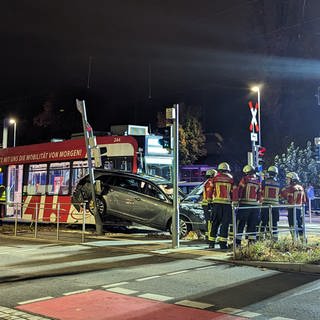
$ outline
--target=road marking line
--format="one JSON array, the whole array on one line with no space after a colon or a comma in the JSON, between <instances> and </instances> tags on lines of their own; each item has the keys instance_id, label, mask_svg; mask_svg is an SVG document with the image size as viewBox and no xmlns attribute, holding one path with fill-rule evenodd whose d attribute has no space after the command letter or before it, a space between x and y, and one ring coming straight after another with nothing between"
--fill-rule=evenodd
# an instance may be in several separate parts
<instances>
[{"instance_id":1,"label":"road marking line","mask_svg":"<svg viewBox=\"0 0 320 320\"><path fill-rule=\"evenodd\" d=\"M244 311L244 312L237 313L236 315L238 316L242 316L248 318L253 318L261 315L261 314L253 312L248 311Z\"/></svg>"},{"instance_id":2,"label":"road marking line","mask_svg":"<svg viewBox=\"0 0 320 320\"><path fill-rule=\"evenodd\" d=\"M212 265L214 266L208 266L195 268L194 270L198 270L196 271L200 270L203 270L217 267L217 265Z\"/></svg>"},{"instance_id":3,"label":"road marking line","mask_svg":"<svg viewBox=\"0 0 320 320\"><path fill-rule=\"evenodd\" d=\"M219 312L230 314L235 314L240 312L244 312L243 311L242 309L230 308L224 308L216 311Z\"/></svg>"},{"instance_id":4,"label":"road marking line","mask_svg":"<svg viewBox=\"0 0 320 320\"><path fill-rule=\"evenodd\" d=\"M182 271L178 271L165 274L168 275L170 275L168 276L173 275L185 273L191 271L189 270L180 270Z\"/></svg>"},{"instance_id":5,"label":"road marking line","mask_svg":"<svg viewBox=\"0 0 320 320\"><path fill-rule=\"evenodd\" d=\"M30 300L19 302L18 303L19 305L31 303L45 300L53 299L53 297L49 296L45 297L44 297L36 299Z\"/></svg>"},{"instance_id":6,"label":"road marking line","mask_svg":"<svg viewBox=\"0 0 320 320\"><path fill-rule=\"evenodd\" d=\"M147 293L145 294L138 295L139 297L158 301L164 301L171 300L174 298L172 297L162 295Z\"/></svg>"},{"instance_id":7,"label":"road marking line","mask_svg":"<svg viewBox=\"0 0 320 320\"><path fill-rule=\"evenodd\" d=\"M154 276L153 276L142 278L136 279L135 281L139 282L153 279L161 277L162 276L156 275Z\"/></svg>"},{"instance_id":8,"label":"road marking line","mask_svg":"<svg viewBox=\"0 0 320 320\"><path fill-rule=\"evenodd\" d=\"M28 319L33 320L31 319L45 320L49 320L49 318L38 316L28 313L5 307L1 307L0 305L0 313L1 319Z\"/></svg>"},{"instance_id":9,"label":"road marking line","mask_svg":"<svg viewBox=\"0 0 320 320\"><path fill-rule=\"evenodd\" d=\"M113 287L115 288L110 288L106 290L109 291L117 293L124 294L128 295L137 293L138 291L127 289L119 287Z\"/></svg>"},{"instance_id":10,"label":"road marking line","mask_svg":"<svg viewBox=\"0 0 320 320\"><path fill-rule=\"evenodd\" d=\"M175 304L184 306L196 308L200 309L204 309L209 308L215 306L212 304L202 303L200 302L188 300L183 300L181 301L175 302Z\"/></svg>"},{"instance_id":11,"label":"road marking line","mask_svg":"<svg viewBox=\"0 0 320 320\"><path fill-rule=\"evenodd\" d=\"M63 293L64 296L72 295L75 294L88 292L94 290L92 289L82 289L84 290L80 290L71 292Z\"/></svg>"},{"instance_id":12,"label":"road marking line","mask_svg":"<svg viewBox=\"0 0 320 320\"><path fill-rule=\"evenodd\" d=\"M117 282L119 283L115 283L107 285L103 285L102 288L106 288L115 287L127 284L130 282Z\"/></svg>"},{"instance_id":13,"label":"road marking line","mask_svg":"<svg viewBox=\"0 0 320 320\"><path fill-rule=\"evenodd\" d=\"M273 317L275 318L270 318L270 320L294 320L296 319L281 317Z\"/></svg>"}]
</instances>

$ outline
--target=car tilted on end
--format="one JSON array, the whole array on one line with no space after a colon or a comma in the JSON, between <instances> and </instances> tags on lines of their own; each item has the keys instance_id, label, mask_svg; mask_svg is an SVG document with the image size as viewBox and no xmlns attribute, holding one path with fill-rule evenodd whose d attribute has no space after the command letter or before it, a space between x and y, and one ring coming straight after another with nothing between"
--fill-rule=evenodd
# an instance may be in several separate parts
<instances>
[{"instance_id":1,"label":"car tilted on end","mask_svg":"<svg viewBox=\"0 0 320 320\"><path fill-rule=\"evenodd\" d=\"M122 225L127 225L133 222L161 230L171 232L172 228L173 198L173 191L172 184L168 181L161 177L142 174L136 174L120 171L116 171L100 169L95 169L94 174L95 180L100 187L96 195L97 208L104 224L109 225L115 224ZM180 203L180 238L184 237L191 231L205 231L205 225L203 212L196 210L184 205L182 200ZM92 214L94 209L92 200L90 178L88 174L79 181L72 195L72 202L78 211L84 202Z\"/></svg>"}]
</instances>

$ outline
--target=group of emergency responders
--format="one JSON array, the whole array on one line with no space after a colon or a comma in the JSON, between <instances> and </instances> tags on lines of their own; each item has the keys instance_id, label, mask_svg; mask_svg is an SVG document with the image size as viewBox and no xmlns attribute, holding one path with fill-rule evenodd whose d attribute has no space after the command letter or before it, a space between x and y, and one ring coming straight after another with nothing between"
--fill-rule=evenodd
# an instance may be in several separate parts
<instances>
[{"instance_id":1,"label":"group of emergency responders","mask_svg":"<svg viewBox=\"0 0 320 320\"><path fill-rule=\"evenodd\" d=\"M224 161L218 165L217 170L212 169L207 171L207 179L204 185L202 204L204 211L207 227L207 232L206 237L209 244L209 249L214 248L215 244L219 244L220 249L227 249L233 242L232 205L237 208L236 219L236 245L240 247L244 230L250 243L257 240L257 238L264 238L266 234L271 234L274 240L278 240L279 207L272 207L273 206L279 206L282 201L289 205L303 205L306 201L305 193L298 176L295 172L290 172L286 174L286 186L281 189L278 177L278 168L275 166L270 166L267 170L266 177L261 181L253 166L247 164L243 168L243 176L238 185L235 184L229 164ZM302 220L300 208L288 207L288 220L290 230L293 230L295 218L299 237L303 236ZM272 214L270 224L273 230L269 230L269 208L271 204ZM290 233L294 236L293 231ZM294 212L296 216L294 219Z\"/></svg>"}]
</instances>

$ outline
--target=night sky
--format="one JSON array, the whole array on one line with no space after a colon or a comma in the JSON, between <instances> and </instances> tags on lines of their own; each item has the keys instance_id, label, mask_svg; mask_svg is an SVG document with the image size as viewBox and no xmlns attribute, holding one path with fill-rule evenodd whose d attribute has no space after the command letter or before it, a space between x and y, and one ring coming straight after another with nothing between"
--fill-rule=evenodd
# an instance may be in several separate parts
<instances>
[{"instance_id":1,"label":"night sky","mask_svg":"<svg viewBox=\"0 0 320 320\"><path fill-rule=\"evenodd\" d=\"M18 119L17 132L17 144L41 142L53 136L69 137L71 133L81 131L81 119L76 109L75 98L85 99L89 121L95 130L108 131L111 124L141 124L155 128L157 111L164 111L166 106L178 103L190 106L199 114L210 144L215 145L214 133L219 133L223 137L224 148L219 151L221 155L244 158L250 146L248 126L251 118L247 102L256 98L250 91L250 86L257 83L263 83L261 90L262 140L270 154L282 152L290 140L305 145L306 141L320 135L319 128L320 107L316 96L320 85L319 72L320 1L316 0L201 0L197 1L181 0L165 1L161 0L78 1L10 0L1 2L0 63L1 70L0 117L14 116ZM46 118L44 110L50 110L51 114Z\"/></svg>"}]
</instances>

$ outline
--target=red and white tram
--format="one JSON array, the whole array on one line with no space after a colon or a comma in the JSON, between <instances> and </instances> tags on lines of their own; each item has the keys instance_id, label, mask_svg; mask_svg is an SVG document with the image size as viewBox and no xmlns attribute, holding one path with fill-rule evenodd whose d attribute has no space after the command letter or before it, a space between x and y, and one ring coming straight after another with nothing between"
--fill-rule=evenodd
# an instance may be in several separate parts
<instances>
[{"instance_id":1,"label":"red and white tram","mask_svg":"<svg viewBox=\"0 0 320 320\"><path fill-rule=\"evenodd\" d=\"M61 223L83 223L83 213L77 211L71 203L71 195L79 179L88 172L87 152L84 137L65 141L36 144L11 148L0 149L0 184L4 191L1 198L2 206L2 215L4 219L15 217L26 221L35 220L43 222L56 222L58 218ZM101 157L104 168L109 169L118 169L137 173L138 159L138 144L135 138L130 136L97 136L97 143L101 151ZM94 223L93 215L87 214L85 223Z\"/></svg>"}]
</instances>

